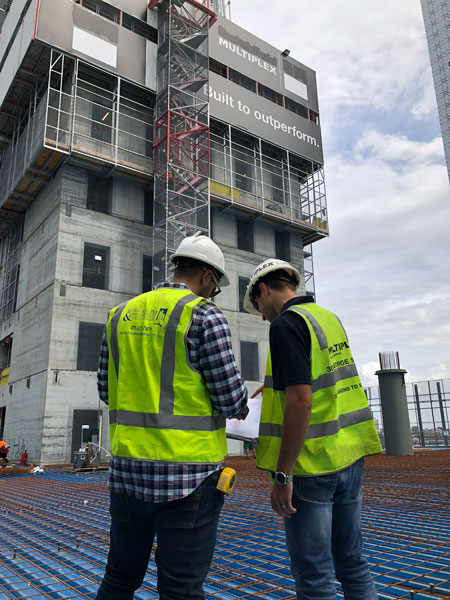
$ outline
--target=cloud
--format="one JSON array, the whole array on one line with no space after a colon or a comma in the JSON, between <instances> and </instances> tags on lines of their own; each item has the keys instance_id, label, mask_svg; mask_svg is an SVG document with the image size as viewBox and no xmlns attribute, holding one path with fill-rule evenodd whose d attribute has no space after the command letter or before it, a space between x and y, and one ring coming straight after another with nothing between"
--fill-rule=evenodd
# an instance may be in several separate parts
<instances>
[{"instance_id":1,"label":"cloud","mask_svg":"<svg viewBox=\"0 0 450 600\"><path fill-rule=\"evenodd\" d=\"M359 366L358 371L361 379L364 383L364 387L378 386L378 378L375 374L376 371L380 369L379 362L374 361L370 361Z\"/></svg>"},{"instance_id":2,"label":"cloud","mask_svg":"<svg viewBox=\"0 0 450 600\"><path fill-rule=\"evenodd\" d=\"M260 0L234 0L232 11L234 21L278 48L289 47L292 56L317 71L321 123L323 136L330 238L313 245L317 301L336 312L344 322L364 383L375 384L378 351L399 350L401 363L408 371L408 380L450 376L450 336L449 326L450 304L450 199L429 60L420 3L409 0L379 0L375 3L352 0L328 0L306 6L296 0L283 0L269 16L260 10Z\"/></svg>"},{"instance_id":3,"label":"cloud","mask_svg":"<svg viewBox=\"0 0 450 600\"><path fill-rule=\"evenodd\" d=\"M411 169L420 165L424 165L444 164L442 138L436 138L429 142L424 142L408 139L406 135L398 134L386 135L378 131L373 130L365 132L355 145L355 159L359 160L366 154L384 163L391 163Z\"/></svg>"},{"instance_id":4,"label":"cloud","mask_svg":"<svg viewBox=\"0 0 450 600\"><path fill-rule=\"evenodd\" d=\"M359 363L370 364L380 350L399 350L403 364L421 378L431 377L446 356L450 355L450 280L450 244L448 232L450 209L448 186L445 169L442 164L442 146L440 138L424 144L401 135L387 135L371 130L354 139L353 151L334 155L327 166L328 180L327 186L331 232L330 239L315 245L316 287L319 301L336 311L343 320Z\"/></svg>"}]
</instances>

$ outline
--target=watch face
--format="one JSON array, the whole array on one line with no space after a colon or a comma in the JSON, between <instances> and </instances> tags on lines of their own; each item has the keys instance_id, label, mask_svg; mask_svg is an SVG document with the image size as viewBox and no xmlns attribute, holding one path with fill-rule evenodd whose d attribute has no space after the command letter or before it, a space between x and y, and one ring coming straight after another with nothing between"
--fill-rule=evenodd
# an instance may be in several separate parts
<instances>
[{"instance_id":1,"label":"watch face","mask_svg":"<svg viewBox=\"0 0 450 600\"><path fill-rule=\"evenodd\" d=\"M281 472L277 472L275 476L277 483L281 484L285 484L286 482L286 478L285 474Z\"/></svg>"}]
</instances>

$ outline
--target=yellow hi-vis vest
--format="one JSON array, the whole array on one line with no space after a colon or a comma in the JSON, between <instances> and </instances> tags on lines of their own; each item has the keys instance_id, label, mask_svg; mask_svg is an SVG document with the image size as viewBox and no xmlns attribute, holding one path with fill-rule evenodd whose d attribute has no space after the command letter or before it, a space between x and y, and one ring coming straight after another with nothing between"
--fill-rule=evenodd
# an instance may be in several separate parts
<instances>
[{"instance_id":1,"label":"yellow hi-vis vest","mask_svg":"<svg viewBox=\"0 0 450 600\"><path fill-rule=\"evenodd\" d=\"M219 464L227 454L225 431L225 419L214 412L208 390L201 374L190 365L186 344L186 336L192 321L193 310L205 300L187 290L162 288L141 295L111 310L106 329L109 350L108 383L111 452L113 456L162 462Z\"/></svg>"},{"instance_id":2,"label":"yellow hi-vis vest","mask_svg":"<svg viewBox=\"0 0 450 600\"><path fill-rule=\"evenodd\" d=\"M319 475L336 472L349 466L361 457L381 452L381 447L367 399L358 375L344 329L336 316L313 303L293 305L287 309L304 319L311 334L312 348L310 361L311 367L312 409L310 423L305 442L296 462L293 473L297 476ZM264 387L256 463L259 468L276 471L283 429L283 420L286 397L285 392L273 390L271 357L269 349Z\"/></svg>"}]
</instances>

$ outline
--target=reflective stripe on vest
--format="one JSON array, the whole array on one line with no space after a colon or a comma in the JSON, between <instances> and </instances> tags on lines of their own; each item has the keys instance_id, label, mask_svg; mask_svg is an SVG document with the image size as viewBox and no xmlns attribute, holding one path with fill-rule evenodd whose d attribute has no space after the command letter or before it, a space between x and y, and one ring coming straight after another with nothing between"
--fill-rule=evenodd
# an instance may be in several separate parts
<instances>
[{"instance_id":1,"label":"reflective stripe on vest","mask_svg":"<svg viewBox=\"0 0 450 600\"><path fill-rule=\"evenodd\" d=\"M215 431L225 427L225 417L217 416L195 416L159 414L139 412L124 410L110 410L110 423L115 424L134 427L140 427L152 429L196 431Z\"/></svg>"},{"instance_id":2,"label":"reflective stripe on vest","mask_svg":"<svg viewBox=\"0 0 450 600\"><path fill-rule=\"evenodd\" d=\"M116 424L126 426L159 429L169 429L189 431L215 431L225 427L225 416L194 416L174 415L174 389L173 385L175 368L175 354L176 334L184 307L197 297L195 294L188 294L179 300L172 311L166 328L161 365L160 378L160 384L159 413L138 412L126 410L109 410L110 424ZM118 307L111 320L111 337L110 344L112 357L118 378L120 363L117 328L121 315L128 301Z\"/></svg>"},{"instance_id":3,"label":"reflective stripe on vest","mask_svg":"<svg viewBox=\"0 0 450 600\"><path fill-rule=\"evenodd\" d=\"M291 306L288 310L299 313L303 315L307 318L311 325L313 329L319 343L320 349L322 350L328 347L327 339L321 327L314 317L307 311L297 306Z\"/></svg>"},{"instance_id":4,"label":"reflective stripe on vest","mask_svg":"<svg viewBox=\"0 0 450 600\"><path fill-rule=\"evenodd\" d=\"M372 420L373 416L370 408L366 407L345 414L341 414L337 420L318 424L310 424L307 433L306 439L312 439L335 434L341 429L367 421ZM264 423L260 424L259 434L264 436L277 437L281 438L283 433L283 426L278 424Z\"/></svg>"},{"instance_id":5,"label":"reflective stripe on vest","mask_svg":"<svg viewBox=\"0 0 450 600\"><path fill-rule=\"evenodd\" d=\"M357 368L355 364L347 365L337 368L334 372L324 374L313 380L311 380L311 385L312 393L334 385L339 381L349 378L357 376L358 374ZM268 389L273 389L273 376L269 375L266 375L264 381L264 387Z\"/></svg>"}]
</instances>

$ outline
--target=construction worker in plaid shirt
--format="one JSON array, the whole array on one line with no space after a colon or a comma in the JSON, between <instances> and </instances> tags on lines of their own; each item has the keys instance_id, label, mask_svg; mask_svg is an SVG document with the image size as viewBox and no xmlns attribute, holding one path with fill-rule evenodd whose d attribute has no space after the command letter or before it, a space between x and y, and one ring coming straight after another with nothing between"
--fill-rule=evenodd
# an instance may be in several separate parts
<instances>
[{"instance_id":1,"label":"construction worker in plaid shirt","mask_svg":"<svg viewBox=\"0 0 450 600\"><path fill-rule=\"evenodd\" d=\"M111 495L111 527L110 548L105 575L97 595L97 600L132 600L134 592L144 580L155 535L159 541L155 557L158 573L158 592L162 600L200 600L205 598L203 584L212 560L219 516L225 496L216 487L226 453L225 418L246 418L248 394L235 362L228 323L222 311L211 301L229 281L224 268L224 257L219 247L207 237L198 234L183 240L171 258L175 268L173 280L158 285L155 290L141 295L111 310L102 344L98 374L99 397L109 404L111 453L109 486Z\"/></svg>"}]
</instances>

